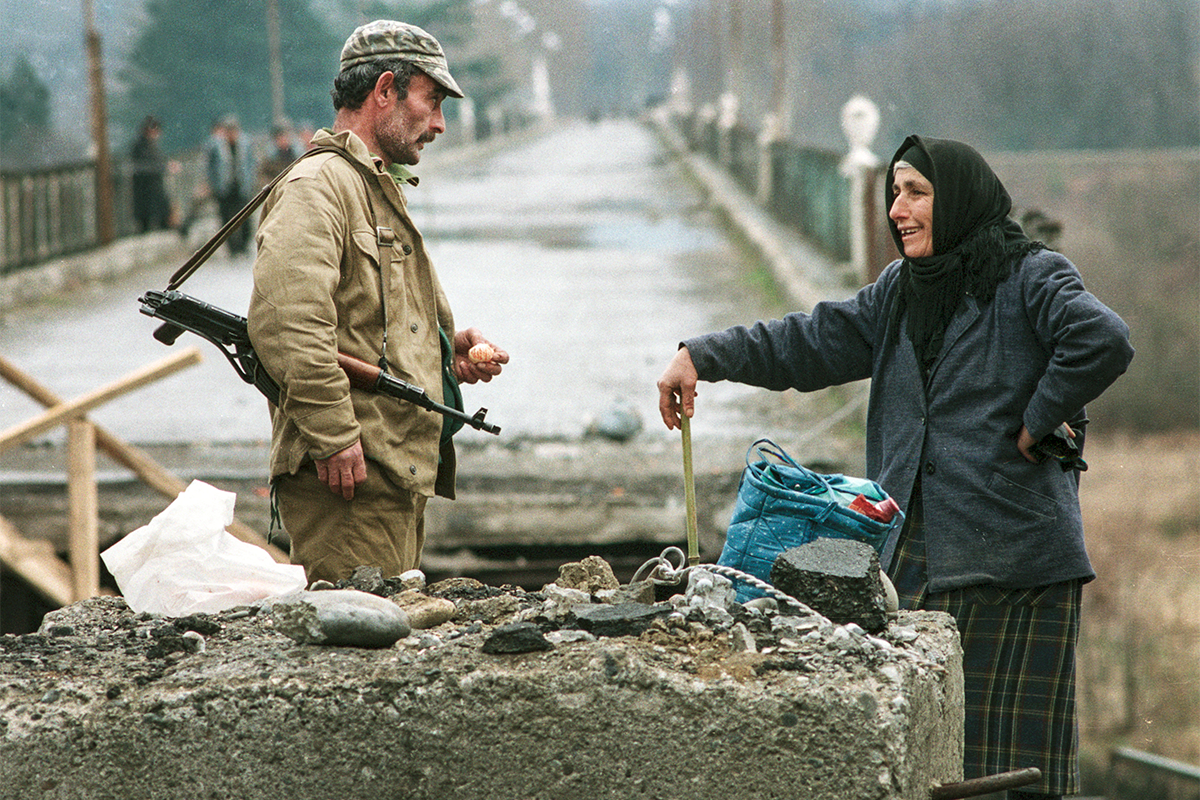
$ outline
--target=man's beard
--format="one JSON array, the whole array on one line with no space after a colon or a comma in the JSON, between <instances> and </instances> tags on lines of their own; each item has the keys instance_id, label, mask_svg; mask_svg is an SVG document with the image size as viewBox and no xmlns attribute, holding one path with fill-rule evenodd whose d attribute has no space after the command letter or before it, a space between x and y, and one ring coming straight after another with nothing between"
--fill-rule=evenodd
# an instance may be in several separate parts
<instances>
[{"instance_id":1,"label":"man's beard","mask_svg":"<svg viewBox=\"0 0 1200 800\"><path fill-rule=\"evenodd\" d=\"M392 117L376 132L376 141L381 151L380 155L387 159L391 163L407 165L412 165L419 162L420 156L419 142L432 141L426 137L416 137L411 140L406 136L408 132L397 118Z\"/></svg>"}]
</instances>

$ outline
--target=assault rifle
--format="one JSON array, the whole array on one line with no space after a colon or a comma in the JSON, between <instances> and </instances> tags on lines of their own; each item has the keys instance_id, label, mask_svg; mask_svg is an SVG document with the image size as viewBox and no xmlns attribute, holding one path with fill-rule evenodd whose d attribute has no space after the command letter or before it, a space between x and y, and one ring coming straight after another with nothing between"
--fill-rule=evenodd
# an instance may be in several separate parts
<instances>
[{"instance_id":1,"label":"assault rifle","mask_svg":"<svg viewBox=\"0 0 1200 800\"><path fill-rule=\"evenodd\" d=\"M183 332L191 332L207 340L219 348L241 378L254 386L273 404L279 404L280 387L263 367L250 341L245 318L174 290L162 291L149 290L140 299L142 313L165 322L154 331L154 338L166 345L172 345ZM488 409L482 408L470 417L461 410L433 401L423 389L387 373L378 367L343 353L338 353L338 363L354 388L395 398L459 421L479 430L498 435L501 428L484 420Z\"/></svg>"}]
</instances>

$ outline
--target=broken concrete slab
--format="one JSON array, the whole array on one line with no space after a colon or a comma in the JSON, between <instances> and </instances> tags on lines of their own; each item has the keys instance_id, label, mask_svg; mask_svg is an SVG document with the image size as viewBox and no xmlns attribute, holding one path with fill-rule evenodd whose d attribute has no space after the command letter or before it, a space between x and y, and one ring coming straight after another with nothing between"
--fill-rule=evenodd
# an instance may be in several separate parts
<instances>
[{"instance_id":1,"label":"broken concrete slab","mask_svg":"<svg viewBox=\"0 0 1200 800\"><path fill-rule=\"evenodd\" d=\"M621 584L615 576L610 564L599 556L588 556L581 561L562 564L559 569L559 577L555 582L559 587L579 590L593 595L602 590L617 590Z\"/></svg>"},{"instance_id":2,"label":"broken concrete slab","mask_svg":"<svg viewBox=\"0 0 1200 800\"><path fill-rule=\"evenodd\" d=\"M529 622L519 622L498 627L484 641L481 648L483 653L494 654L516 654L550 650L553 646L545 637L537 625Z\"/></svg>"},{"instance_id":3,"label":"broken concrete slab","mask_svg":"<svg viewBox=\"0 0 1200 800\"><path fill-rule=\"evenodd\" d=\"M775 588L797 599L837 623L854 623L873 633L882 631L888 624L888 606L877 554L870 545L850 539L818 538L811 542L785 551L777 557L771 571L770 579Z\"/></svg>"},{"instance_id":4,"label":"broken concrete slab","mask_svg":"<svg viewBox=\"0 0 1200 800\"><path fill-rule=\"evenodd\" d=\"M638 636L649 628L655 620L663 620L675 609L669 604L646 605L639 603L621 603L616 605L600 604L572 607L569 616L574 623L568 626L584 630L598 637L631 636Z\"/></svg>"},{"instance_id":5,"label":"broken concrete slab","mask_svg":"<svg viewBox=\"0 0 1200 800\"><path fill-rule=\"evenodd\" d=\"M200 795L272 800L280 797L538 800L588 800L636 796L726 800L730 797L804 797L813 800L927 800L929 785L961 777L962 717L961 655L951 617L929 612L902 612L900 623L879 634L892 647L843 650L821 629L807 632L812 641L772 640L757 652L734 652L728 637L691 622L684 629L655 624L639 637L556 636L553 650L513 655L486 655L481 645L493 631L477 622L455 621L379 650L298 645L274 629L271 615L249 608L212 616L219 625L202 653L156 652L152 633L170 622L130 612L119 598L96 598L54 613L39 634L0 637L0 761L4 790L14 797L191 800ZM855 640L866 637L840 625Z\"/></svg>"}]
</instances>

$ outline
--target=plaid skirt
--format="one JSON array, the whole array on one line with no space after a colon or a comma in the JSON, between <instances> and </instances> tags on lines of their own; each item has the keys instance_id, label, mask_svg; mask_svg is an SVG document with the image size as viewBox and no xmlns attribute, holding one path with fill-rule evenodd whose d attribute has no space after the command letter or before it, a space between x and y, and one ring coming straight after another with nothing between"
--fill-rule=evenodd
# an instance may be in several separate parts
<instances>
[{"instance_id":1,"label":"plaid skirt","mask_svg":"<svg viewBox=\"0 0 1200 800\"><path fill-rule=\"evenodd\" d=\"M963 648L965 708L964 780L1030 767L1039 767L1043 780L1022 790L1051 794L1075 794L1078 790L1078 737L1075 692L1075 653L1079 630L1082 581L1077 580L1026 589L1007 589L986 584L942 592L928 593L925 547L926 528L918 488L888 572L896 587L902 609L943 611L955 617Z\"/></svg>"}]
</instances>

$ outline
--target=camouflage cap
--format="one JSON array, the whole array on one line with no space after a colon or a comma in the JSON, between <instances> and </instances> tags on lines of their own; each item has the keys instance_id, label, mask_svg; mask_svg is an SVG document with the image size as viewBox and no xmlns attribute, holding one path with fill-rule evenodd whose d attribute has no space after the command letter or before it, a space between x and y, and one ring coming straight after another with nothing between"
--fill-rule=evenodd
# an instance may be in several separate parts
<instances>
[{"instance_id":1,"label":"camouflage cap","mask_svg":"<svg viewBox=\"0 0 1200 800\"><path fill-rule=\"evenodd\" d=\"M388 20L377 20L357 28L346 41L340 55L340 72L380 58L400 59L412 62L445 89L449 95L459 98L464 96L459 86L450 74L443 50L439 42L423 29L410 24Z\"/></svg>"}]
</instances>

